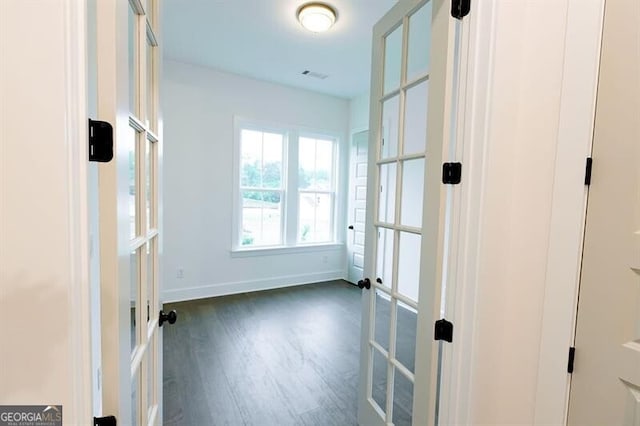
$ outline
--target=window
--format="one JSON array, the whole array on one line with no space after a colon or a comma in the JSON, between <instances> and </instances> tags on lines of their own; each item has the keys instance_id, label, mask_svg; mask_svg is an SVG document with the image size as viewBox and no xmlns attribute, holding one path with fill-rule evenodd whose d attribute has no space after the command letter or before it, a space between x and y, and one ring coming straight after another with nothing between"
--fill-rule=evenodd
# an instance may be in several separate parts
<instances>
[{"instance_id":1,"label":"window","mask_svg":"<svg viewBox=\"0 0 640 426\"><path fill-rule=\"evenodd\" d=\"M240 136L241 157L240 162L240 190L242 210L241 224L242 228L240 246L258 246L281 245L283 241L283 163L284 134L264 132L246 129L242 129Z\"/></svg>"},{"instance_id":2,"label":"window","mask_svg":"<svg viewBox=\"0 0 640 426\"><path fill-rule=\"evenodd\" d=\"M236 122L236 163L238 167L236 175L236 212L234 248L238 250L288 247L300 245L326 244L335 242L336 182L337 138L327 134L302 132L297 129L285 127L277 128Z\"/></svg>"},{"instance_id":3,"label":"window","mask_svg":"<svg viewBox=\"0 0 640 426\"><path fill-rule=\"evenodd\" d=\"M299 191L298 210L299 214L298 243L312 243L329 242L333 240L333 218L335 194L334 173L334 141L329 139L319 139L300 137L298 146L299 154L299 165L298 172Z\"/></svg>"}]
</instances>

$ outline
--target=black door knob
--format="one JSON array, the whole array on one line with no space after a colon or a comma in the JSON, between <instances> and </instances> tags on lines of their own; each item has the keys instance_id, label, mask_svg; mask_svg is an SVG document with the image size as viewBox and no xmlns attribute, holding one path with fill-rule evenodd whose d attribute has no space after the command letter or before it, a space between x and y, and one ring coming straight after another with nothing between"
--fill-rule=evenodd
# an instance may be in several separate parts
<instances>
[{"instance_id":1,"label":"black door knob","mask_svg":"<svg viewBox=\"0 0 640 426\"><path fill-rule=\"evenodd\" d=\"M365 289L370 289L371 285L369 278L365 278L362 280L358 281L358 284L357 284L360 289L367 288Z\"/></svg>"},{"instance_id":2,"label":"black door knob","mask_svg":"<svg viewBox=\"0 0 640 426\"><path fill-rule=\"evenodd\" d=\"M169 324L174 324L177 320L177 314L175 310L173 310L167 313L161 310L159 314L159 326L162 327L164 323L165 322L169 322Z\"/></svg>"},{"instance_id":3,"label":"black door knob","mask_svg":"<svg viewBox=\"0 0 640 426\"><path fill-rule=\"evenodd\" d=\"M349 225L348 228L350 230L354 230L354 226L353 225Z\"/></svg>"},{"instance_id":4,"label":"black door knob","mask_svg":"<svg viewBox=\"0 0 640 426\"><path fill-rule=\"evenodd\" d=\"M115 416L106 416L104 417L94 417L94 426L115 426L117 425L117 421Z\"/></svg>"}]
</instances>

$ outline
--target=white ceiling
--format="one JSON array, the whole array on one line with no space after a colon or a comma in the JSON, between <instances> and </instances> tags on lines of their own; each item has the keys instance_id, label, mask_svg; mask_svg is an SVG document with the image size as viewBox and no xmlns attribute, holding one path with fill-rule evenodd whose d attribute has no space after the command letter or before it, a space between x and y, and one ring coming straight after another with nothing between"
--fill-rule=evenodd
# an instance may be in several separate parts
<instances>
[{"instance_id":1,"label":"white ceiling","mask_svg":"<svg viewBox=\"0 0 640 426\"><path fill-rule=\"evenodd\" d=\"M164 29L163 36L165 58L226 71L259 79L307 89L340 97L351 98L369 90L371 51L371 33L373 25L394 4L396 0L327 0L338 12L338 19L334 27L325 33L315 34L303 29L296 19L295 14L299 6L310 0L164 0ZM300 74L306 70L327 74L328 78L321 80Z\"/></svg>"}]
</instances>

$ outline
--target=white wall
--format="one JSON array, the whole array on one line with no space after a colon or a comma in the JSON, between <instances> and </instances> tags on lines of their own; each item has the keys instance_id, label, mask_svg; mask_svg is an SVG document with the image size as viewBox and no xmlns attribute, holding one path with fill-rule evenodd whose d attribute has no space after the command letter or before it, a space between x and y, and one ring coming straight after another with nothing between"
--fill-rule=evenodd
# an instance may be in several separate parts
<instances>
[{"instance_id":1,"label":"white wall","mask_svg":"<svg viewBox=\"0 0 640 426\"><path fill-rule=\"evenodd\" d=\"M369 107L370 109L369 101L370 97L368 92L356 97L350 100L350 129L352 134L369 128Z\"/></svg>"},{"instance_id":2,"label":"white wall","mask_svg":"<svg viewBox=\"0 0 640 426\"><path fill-rule=\"evenodd\" d=\"M86 18L84 2L64 1L47 2L18 0L0 1L0 309L2 316L0 332L0 405L63 404L64 424L89 424L91 417L90 323L89 310L88 233L86 202L87 127L85 101L85 63Z\"/></svg>"},{"instance_id":3,"label":"white wall","mask_svg":"<svg viewBox=\"0 0 640 426\"><path fill-rule=\"evenodd\" d=\"M231 256L233 128L233 116L333 132L341 136L340 186L346 189L347 165L347 149L350 112L347 100L246 78L235 75L167 60L164 64L163 108L165 145L164 200L164 251L163 301L205 297L346 277L345 246L312 251L263 256L235 257ZM346 190L339 204L340 218L344 217L346 206ZM344 238L344 222L341 218L336 225L342 242ZM178 268L184 271L182 280L177 277Z\"/></svg>"}]
</instances>

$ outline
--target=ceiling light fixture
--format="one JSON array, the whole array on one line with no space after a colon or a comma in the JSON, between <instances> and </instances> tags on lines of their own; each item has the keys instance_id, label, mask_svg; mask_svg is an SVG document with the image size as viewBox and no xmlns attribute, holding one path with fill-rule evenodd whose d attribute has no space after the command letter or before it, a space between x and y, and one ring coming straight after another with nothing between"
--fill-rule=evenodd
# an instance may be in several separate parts
<instances>
[{"instance_id":1,"label":"ceiling light fixture","mask_svg":"<svg viewBox=\"0 0 640 426\"><path fill-rule=\"evenodd\" d=\"M303 5L297 10L297 17L302 26L310 31L318 33L329 30L334 24L336 22L337 16L335 9L328 5L323 3L318 3L314 2Z\"/></svg>"}]
</instances>

